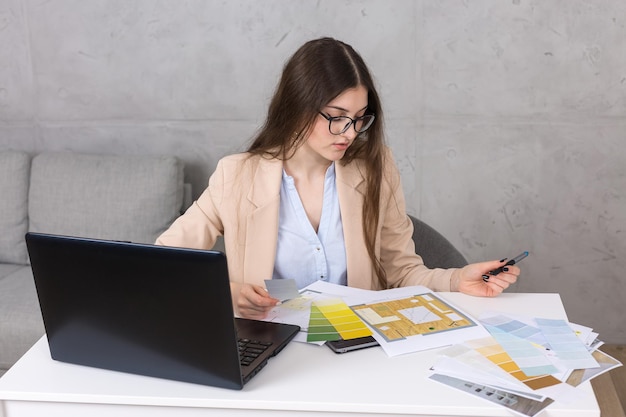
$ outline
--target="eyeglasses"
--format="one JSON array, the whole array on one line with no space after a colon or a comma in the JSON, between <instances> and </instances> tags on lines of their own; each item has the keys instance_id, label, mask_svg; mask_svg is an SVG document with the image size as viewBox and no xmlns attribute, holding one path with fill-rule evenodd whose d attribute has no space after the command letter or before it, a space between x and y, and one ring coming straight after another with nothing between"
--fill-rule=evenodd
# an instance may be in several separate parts
<instances>
[{"instance_id":1,"label":"eyeglasses","mask_svg":"<svg viewBox=\"0 0 626 417\"><path fill-rule=\"evenodd\" d=\"M352 125L357 133L362 133L369 129L373 123L376 115L368 114L353 119L347 116L340 116L332 117L319 111L319 114L329 121L329 130L332 135L339 135L345 133L349 128Z\"/></svg>"}]
</instances>

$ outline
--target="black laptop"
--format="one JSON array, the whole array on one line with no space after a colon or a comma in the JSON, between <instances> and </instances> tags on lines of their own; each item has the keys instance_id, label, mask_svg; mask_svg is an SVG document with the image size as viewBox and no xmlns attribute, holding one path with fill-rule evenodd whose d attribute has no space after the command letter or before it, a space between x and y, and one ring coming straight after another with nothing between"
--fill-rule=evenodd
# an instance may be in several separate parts
<instances>
[{"instance_id":1,"label":"black laptop","mask_svg":"<svg viewBox=\"0 0 626 417\"><path fill-rule=\"evenodd\" d=\"M299 326L235 318L233 313L226 257L222 252L165 247L161 246L33 233L27 233L26 240L52 358L60 361L137 374L233 389L239 389L267 363L268 359L280 352L299 331Z\"/></svg>"}]
</instances>

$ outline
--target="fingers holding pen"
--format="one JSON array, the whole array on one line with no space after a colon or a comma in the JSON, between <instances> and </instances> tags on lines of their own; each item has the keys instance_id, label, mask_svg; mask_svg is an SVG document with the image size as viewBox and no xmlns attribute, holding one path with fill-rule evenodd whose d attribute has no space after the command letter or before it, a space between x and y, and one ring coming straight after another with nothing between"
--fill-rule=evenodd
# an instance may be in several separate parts
<instances>
[{"instance_id":1,"label":"fingers holding pen","mask_svg":"<svg viewBox=\"0 0 626 417\"><path fill-rule=\"evenodd\" d=\"M470 295L491 297L500 294L512 284L516 282L521 270L516 266L512 264L506 265L506 260L490 261L470 264L460 269L455 275L458 279L454 280L457 284L456 290Z\"/></svg>"},{"instance_id":2,"label":"fingers holding pen","mask_svg":"<svg viewBox=\"0 0 626 417\"><path fill-rule=\"evenodd\" d=\"M509 266L503 267L503 271L495 275L487 274L483 275L483 281L492 288L491 289L499 293L503 291L516 282L519 275L520 275L521 271L519 267L511 265Z\"/></svg>"},{"instance_id":3,"label":"fingers holding pen","mask_svg":"<svg viewBox=\"0 0 626 417\"><path fill-rule=\"evenodd\" d=\"M520 273L519 267L514 266L529 255L529 251L526 251L509 260L506 258L500 260L500 265L494 269L482 275L483 281L487 283L492 282L504 284L503 288L507 288L511 284L515 282ZM494 277L500 277L498 278L494 279Z\"/></svg>"},{"instance_id":4,"label":"fingers holding pen","mask_svg":"<svg viewBox=\"0 0 626 417\"><path fill-rule=\"evenodd\" d=\"M499 277L504 279L510 283L514 283L519 275L521 271L519 267L512 265L504 266L498 270L493 270L486 273L481 276L486 283L494 279L492 278Z\"/></svg>"}]
</instances>

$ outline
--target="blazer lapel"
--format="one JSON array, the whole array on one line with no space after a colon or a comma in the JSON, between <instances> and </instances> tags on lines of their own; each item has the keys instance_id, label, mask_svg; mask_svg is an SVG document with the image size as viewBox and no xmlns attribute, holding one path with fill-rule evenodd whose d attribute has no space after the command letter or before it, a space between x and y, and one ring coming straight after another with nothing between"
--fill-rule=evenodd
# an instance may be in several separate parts
<instances>
[{"instance_id":1,"label":"blazer lapel","mask_svg":"<svg viewBox=\"0 0 626 417\"><path fill-rule=\"evenodd\" d=\"M272 277L276 253L278 230L280 194L280 187L282 182L283 162L276 159L267 159L260 157L247 198L254 208L248 214L246 220L246 238L244 252L244 276L250 278L251 283L263 286L265 279L271 279Z\"/></svg>"},{"instance_id":2,"label":"blazer lapel","mask_svg":"<svg viewBox=\"0 0 626 417\"><path fill-rule=\"evenodd\" d=\"M371 267L363 236L362 219L362 212L365 189L365 181L359 169L358 163L354 162L347 165L336 163L337 185L346 251L348 285L353 287L370 289L373 271Z\"/></svg>"}]
</instances>

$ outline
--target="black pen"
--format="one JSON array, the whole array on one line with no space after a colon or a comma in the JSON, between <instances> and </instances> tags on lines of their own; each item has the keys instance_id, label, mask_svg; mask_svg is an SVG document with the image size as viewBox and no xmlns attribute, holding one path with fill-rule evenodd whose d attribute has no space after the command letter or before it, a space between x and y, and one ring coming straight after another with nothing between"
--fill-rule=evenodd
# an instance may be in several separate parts
<instances>
[{"instance_id":1,"label":"black pen","mask_svg":"<svg viewBox=\"0 0 626 417\"><path fill-rule=\"evenodd\" d=\"M489 273L490 274L488 275L483 275L483 279L484 281L488 281L489 280L489 276L490 275L496 275L502 272L504 272L504 268L508 266L514 265L518 263L529 255L529 251L526 251L512 259L507 262L502 266L489 272Z\"/></svg>"},{"instance_id":2,"label":"black pen","mask_svg":"<svg viewBox=\"0 0 626 417\"><path fill-rule=\"evenodd\" d=\"M496 275L504 271L504 267L514 265L518 263L529 255L529 251L525 251L516 257L510 260L504 265L496 269L489 272L490 275Z\"/></svg>"}]
</instances>

